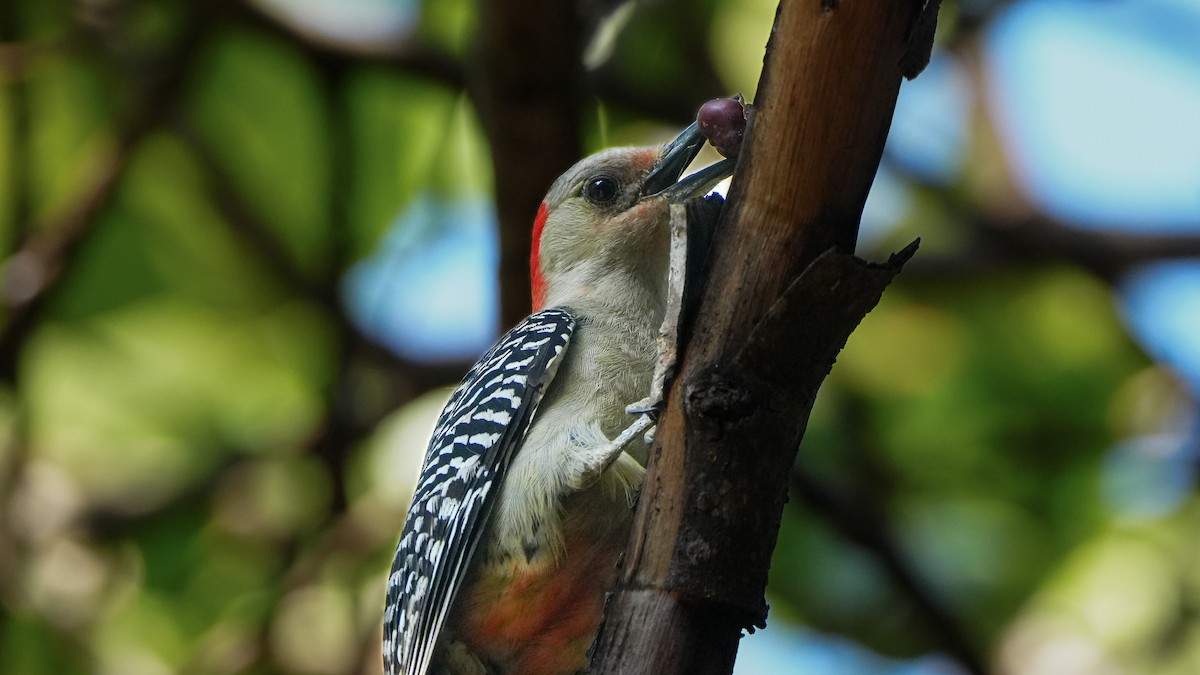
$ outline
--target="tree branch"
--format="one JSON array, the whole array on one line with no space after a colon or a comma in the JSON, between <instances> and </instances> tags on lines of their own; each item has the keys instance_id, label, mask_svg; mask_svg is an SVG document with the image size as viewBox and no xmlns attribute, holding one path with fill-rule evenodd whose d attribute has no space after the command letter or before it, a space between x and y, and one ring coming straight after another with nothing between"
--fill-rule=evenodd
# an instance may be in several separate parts
<instances>
[{"instance_id":1,"label":"tree branch","mask_svg":"<svg viewBox=\"0 0 1200 675\"><path fill-rule=\"evenodd\" d=\"M0 381L15 382L20 358L25 342L39 321L48 299L61 282L72 260L92 231L97 218L108 205L140 141L158 126L171 111L209 26L207 21L197 19L164 62L163 75L151 85L146 96L117 135L112 150L95 172L86 179L86 185L76 201L53 222L24 228L28 233L12 256L4 262L4 299L8 309L7 320L0 334Z\"/></svg>"},{"instance_id":2,"label":"tree branch","mask_svg":"<svg viewBox=\"0 0 1200 675\"><path fill-rule=\"evenodd\" d=\"M741 157L713 245L702 305L658 431L637 512L628 554L597 642L594 670L599 673L729 673L742 629L765 624L763 592L793 462L816 391L849 334L914 250L914 245L885 265L869 265L852 257L861 212L882 152L902 75L914 73L928 45L913 39L914 29L929 31L919 19L927 3L882 1L845 3L790 0L781 3Z\"/></svg>"},{"instance_id":3,"label":"tree branch","mask_svg":"<svg viewBox=\"0 0 1200 675\"><path fill-rule=\"evenodd\" d=\"M886 516L874 499L849 498L801 470L795 469L791 476L791 493L801 498L811 509L839 531L848 540L868 551L880 564L895 586L912 604L944 649L962 664L968 673L981 674L986 672L983 660L960 626L959 621L936 598L909 563L906 557L896 544L886 524Z\"/></svg>"},{"instance_id":4,"label":"tree branch","mask_svg":"<svg viewBox=\"0 0 1200 675\"><path fill-rule=\"evenodd\" d=\"M907 167L904 162L888 153L883 163L916 190L932 194L938 203L946 208L953 219L963 225L972 239L963 253L955 257L924 256L911 270L918 274L974 273L1005 263L1019 261L1023 263L1043 259L1059 259L1075 263L1108 282L1114 282L1135 267L1161 260L1200 257L1200 236L1193 232L1161 233L1138 232L1135 226L1100 229L1073 225L1040 211L1017 194L1005 195L1003 209L973 202L959 189L926 179Z\"/></svg>"},{"instance_id":5,"label":"tree branch","mask_svg":"<svg viewBox=\"0 0 1200 675\"><path fill-rule=\"evenodd\" d=\"M433 45L414 39L399 41L389 47L359 48L350 42L334 42L294 25L285 25L248 2L236 2L234 16L255 28L297 45L305 50L310 58L322 66L361 64L375 64L391 67L459 89L465 88L468 78L456 56Z\"/></svg>"},{"instance_id":6,"label":"tree branch","mask_svg":"<svg viewBox=\"0 0 1200 675\"><path fill-rule=\"evenodd\" d=\"M579 105L580 59L574 3L557 0L485 0L480 4L481 50L476 61L481 79L470 88L489 138L499 224L500 258L499 276L501 321L506 326L514 324L530 312L529 263L532 224L546 189L580 156Z\"/></svg>"}]
</instances>

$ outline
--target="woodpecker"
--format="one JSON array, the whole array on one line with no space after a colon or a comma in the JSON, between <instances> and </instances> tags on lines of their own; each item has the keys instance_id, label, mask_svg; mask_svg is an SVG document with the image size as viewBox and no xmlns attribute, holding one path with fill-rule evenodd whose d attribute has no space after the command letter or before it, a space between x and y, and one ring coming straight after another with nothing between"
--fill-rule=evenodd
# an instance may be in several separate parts
<instances>
[{"instance_id":1,"label":"woodpecker","mask_svg":"<svg viewBox=\"0 0 1200 675\"><path fill-rule=\"evenodd\" d=\"M437 420L388 579L384 616L383 659L387 675L566 675L583 670L630 530L633 503L643 478L646 449L640 438L652 429L654 409L661 401L665 364L660 356L678 310L679 276L673 260L682 202L704 194L733 171L729 159L679 179L706 141L695 123L664 147L611 148L578 162L554 183L540 206L533 229L531 268L534 312L502 337L464 377Z\"/></svg>"}]
</instances>

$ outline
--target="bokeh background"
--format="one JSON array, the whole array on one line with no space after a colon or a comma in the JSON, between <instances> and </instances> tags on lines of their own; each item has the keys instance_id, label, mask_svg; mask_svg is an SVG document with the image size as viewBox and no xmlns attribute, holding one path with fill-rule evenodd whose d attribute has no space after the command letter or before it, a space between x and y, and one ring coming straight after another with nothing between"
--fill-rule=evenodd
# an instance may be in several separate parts
<instances>
[{"instance_id":1,"label":"bokeh background","mask_svg":"<svg viewBox=\"0 0 1200 675\"><path fill-rule=\"evenodd\" d=\"M542 148L497 142L486 120L528 121L527 138L565 127L574 140L558 156L669 138L705 99L755 90L775 0L648 0L624 7L602 0L576 0L580 51L565 121L522 114L520 77L498 77L479 6L472 0L0 0L0 612L0 672L7 674L375 673L384 579L433 417L466 366L529 305L521 255L529 226L499 216L494 199L545 162ZM1200 331L1200 247L1200 0L963 0L946 2L930 69L903 87L888 145L863 221L859 255L877 260L920 235L922 250L854 335L823 388L801 449L768 587L770 626L743 641L737 673L1095 675L1200 673L1200 502L1196 488ZM489 3L492 12L520 17L527 3Z\"/></svg>"}]
</instances>

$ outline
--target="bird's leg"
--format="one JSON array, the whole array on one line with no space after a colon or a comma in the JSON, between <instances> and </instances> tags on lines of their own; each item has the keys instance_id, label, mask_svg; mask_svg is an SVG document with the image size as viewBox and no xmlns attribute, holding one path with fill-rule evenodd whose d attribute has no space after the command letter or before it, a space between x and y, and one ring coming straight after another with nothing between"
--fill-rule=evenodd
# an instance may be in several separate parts
<instances>
[{"instance_id":1,"label":"bird's leg","mask_svg":"<svg viewBox=\"0 0 1200 675\"><path fill-rule=\"evenodd\" d=\"M636 437L640 434L649 434L654 427L654 419L648 414L642 414L628 427L624 430L614 439L610 442L611 446L612 458L610 462L615 459L626 446Z\"/></svg>"},{"instance_id":2,"label":"bird's leg","mask_svg":"<svg viewBox=\"0 0 1200 675\"><path fill-rule=\"evenodd\" d=\"M628 406L626 413L649 415L655 423L664 405L666 393L677 372L679 356L686 326L697 310L704 265L724 200L718 194L703 196L670 205L670 242L666 302L664 317L657 340L658 354L648 396ZM652 443L656 426L651 426L644 436L646 445Z\"/></svg>"},{"instance_id":3,"label":"bird's leg","mask_svg":"<svg viewBox=\"0 0 1200 675\"><path fill-rule=\"evenodd\" d=\"M682 315L683 297L688 261L688 214L684 204L670 204L670 245L666 303L664 317L657 340L658 356L651 382L649 394L644 398L627 406L625 411L629 414L648 416L655 420L664 403L665 391L669 379L673 378L677 366L679 343L680 319ZM647 432L647 443L652 442L653 430Z\"/></svg>"},{"instance_id":4,"label":"bird's leg","mask_svg":"<svg viewBox=\"0 0 1200 675\"><path fill-rule=\"evenodd\" d=\"M574 490L582 489L590 485L621 456L627 446L640 435L647 433L654 425L654 421L649 415L643 414L611 440L607 439L597 426L588 427L583 436L575 440L588 450L580 455L582 459L568 483Z\"/></svg>"}]
</instances>

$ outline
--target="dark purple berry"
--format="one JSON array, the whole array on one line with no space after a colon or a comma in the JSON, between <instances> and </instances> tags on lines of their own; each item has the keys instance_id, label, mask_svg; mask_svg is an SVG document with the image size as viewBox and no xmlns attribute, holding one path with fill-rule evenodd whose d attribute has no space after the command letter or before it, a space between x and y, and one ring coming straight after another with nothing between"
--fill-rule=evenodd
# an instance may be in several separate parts
<instances>
[{"instance_id":1,"label":"dark purple berry","mask_svg":"<svg viewBox=\"0 0 1200 675\"><path fill-rule=\"evenodd\" d=\"M734 157L739 153L743 140L746 124L744 106L739 100L726 98L709 100L701 106L697 115L700 130L718 151L725 157Z\"/></svg>"}]
</instances>

